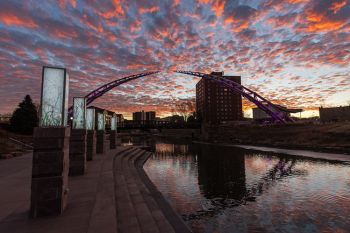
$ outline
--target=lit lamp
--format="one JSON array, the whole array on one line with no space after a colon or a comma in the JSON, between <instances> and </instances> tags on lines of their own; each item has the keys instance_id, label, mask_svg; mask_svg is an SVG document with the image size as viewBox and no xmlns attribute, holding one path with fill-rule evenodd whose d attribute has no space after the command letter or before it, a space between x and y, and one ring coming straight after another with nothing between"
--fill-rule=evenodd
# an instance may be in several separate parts
<instances>
[{"instance_id":1,"label":"lit lamp","mask_svg":"<svg viewBox=\"0 0 350 233\"><path fill-rule=\"evenodd\" d=\"M73 98L73 129L86 129L86 99L83 97L77 97Z\"/></svg>"},{"instance_id":2,"label":"lit lamp","mask_svg":"<svg viewBox=\"0 0 350 233\"><path fill-rule=\"evenodd\" d=\"M117 123L116 119L117 121L116 114L114 113L111 119L111 129L112 131L116 131L117 129Z\"/></svg>"},{"instance_id":3,"label":"lit lamp","mask_svg":"<svg viewBox=\"0 0 350 233\"><path fill-rule=\"evenodd\" d=\"M105 134L105 111L103 112L98 112L97 117L97 135L96 140L97 138L96 147L96 152L97 154L101 154L104 153L105 148L104 144Z\"/></svg>"},{"instance_id":4,"label":"lit lamp","mask_svg":"<svg viewBox=\"0 0 350 233\"><path fill-rule=\"evenodd\" d=\"M42 78L42 87L40 119L40 127L65 127L67 124L68 98L68 94L69 76L66 69L60 68L47 67L43 67Z\"/></svg>"},{"instance_id":5,"label":"lit lamp","mask_svg":"<svg viewBox=\"0 0 350 233\"><path fill-rule=\"evenodd\" d=\"M70 160L69 175L82 175L85 173L86 165L86 159L87 141L86 118L86 99L83 97L73 97L73 121L70 140L69 158Z\"/></svg>"},{"instance_id":6,"label":"lit lamp","mask_svg":"<svg viewBox=\"0 0 350 233\"><path fill-rule=\"evenodd\" d=\"M106 130L105 129L105 112L101 113L100 111L97 115L98 121L97 130L102 131Z\"/></svg>"},{"instance_id":7,"label":"lit lamp","mask_svg":"<svg viewBox=\"0 0 350 233\"><path fill-rule=\"evenodd\" d=\"M68 100L69 84L69 76L66 69L62 68L48 67L43 67L42 72L42 82L41 91L39 127L34 129L33 142L33 157L31 194L31 198L30 217L34 218L42 216L57 215L62 213L66 207L68 192L69 151L69 146L70 128L67 127Z\"/></svg>"},{"instance_id":8,"label":"lit lamp","mask_svg":"<svg viewBox=\"0 0 350 233\"><path fill-rule=\"evenodd\" d=\"M111 119L111 123L110 140L110 149L115 149L116 147L116 138L117 122L117 118L115 113L114 113Z\"/></svg>"},{"instance_id":9,"label":"lit lamp","mask_svg":"<svg viewBox=\"0 0 350 233\"><path fill-rule=\"evenodd\" d=\"M87 130L95 130L95 109L87 109L86 125Z\"/></svg>"},{"instance_id":10,"label":"lit lamp","mask_svg":"<svg viewBox=\"0 0 350 233\"><path fill-rule=\"evenodd\" d=\"M86 119L87 137L87 152L86 157L87 161L91 161L95 155L96 153L96 143L95 124L95 109L91 108L87 109Z\"/></svg>"}]
</instances>

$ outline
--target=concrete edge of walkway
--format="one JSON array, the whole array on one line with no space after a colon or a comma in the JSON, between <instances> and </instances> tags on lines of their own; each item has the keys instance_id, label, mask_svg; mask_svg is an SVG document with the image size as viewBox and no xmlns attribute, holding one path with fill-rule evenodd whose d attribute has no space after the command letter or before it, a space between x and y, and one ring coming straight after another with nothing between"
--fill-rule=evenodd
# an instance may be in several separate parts
<instances>
[{"instance_id":1,"label":"concrete edge of walkway","mask_svg":"<svg viewBox=\"0 0 350 233\"><path fill-rule=\"evenodd\" d=\"M138 158L136 162L135 161L136 168L142 181L146 186L149 190L154 199L157 203L160 209L163 213L171 225L177 233L192 233L191 229L188 226L180 216L173 208L163 195L158 189L148 176L143 168L143 166L147 160L148 160L151 155L151 153L145 158ZM145 149L141 148L139 148L143 150Z\"/></svg>"}]
</instances>

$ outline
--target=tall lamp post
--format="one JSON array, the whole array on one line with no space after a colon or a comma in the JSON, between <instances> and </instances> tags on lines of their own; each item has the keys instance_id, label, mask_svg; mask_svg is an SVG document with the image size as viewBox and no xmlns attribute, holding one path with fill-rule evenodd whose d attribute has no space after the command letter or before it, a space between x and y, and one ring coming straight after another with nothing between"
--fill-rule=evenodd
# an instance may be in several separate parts
<instances>
[{"instance_id":1,"label":"tall lamp post","mask_svg":"<svg viewBox=\"0 0 350 233\"><path fill-rule=\"evenodd\" d=\"M97 115L97 128L96 145L96 153L99 154L103 154L105 149L104 141L105 139L105 112L98 112Z\"/></svg>"},{"instance_id":2,"label":"tall lamp post","mask_svg":"<svg viewBox=\"0 0 350 233\"><path fill-rule=\"evenodd\" d=\"M86 165L86 155L87 141L86 118L86 99L83 97L74 97L73 100L73 121L70 140L70 145L69 154L70 162L69 175L82 175L85 173Z\"/></svg>"},{"instance_id":3,"label":"tall lamp post","mask_svg":"<svg viewBox=\"0 0 350 233\"><path fill-rule=\"evenodd\" d=\"M41 100L39 122L39 127L35 128L33 138L33 160L32 175L31 196L30 217L34 218L42 216L55 215L61 214L64 210L66 206L68 193L69 152L69 144L70 130L67 126L68 97L69 85L69 76L65 68L43 67L42 74Z\"/></svg>"},{"instance_id":4,"label":"tall lamp post","mask_svg":"<svg viewBox=\"0 0 350 233\"><path fill-rule=\"evenodd\" d=\"M111 123L110 140L110 149L115 149L116 147L116 142L117 126L117 118L115 113L114 113L111 119Z\"/></svg>"},{"instance_id":5,"label":"tall lamp post","mask_svg":"<svg viewBox=\"0 0 350 233\"><path fill-rule=\"evenodd\" d=\"M95 155L96 153L96 144L95 121L95 109L91 108L92 109L88 108L87 111L86 125L87 129L87 152L86 157L87 161L91 161Z\"/></svg>"}]
</instances>

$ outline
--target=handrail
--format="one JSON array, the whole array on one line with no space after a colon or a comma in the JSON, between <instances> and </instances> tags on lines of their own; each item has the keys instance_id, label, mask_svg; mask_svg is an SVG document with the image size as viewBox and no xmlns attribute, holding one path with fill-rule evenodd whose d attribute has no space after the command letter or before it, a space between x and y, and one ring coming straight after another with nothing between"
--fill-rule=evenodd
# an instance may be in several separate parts
<instances>
[{"instance_id":1,"label":"handrail","mask_svg":"<svg viewBox=\"0 0 350 233\"><path fill-rule=\"evenodd\" d=\"M11 138L8 138L9 140L22 146L25 147L32 149L33 149L33 146L30 145L22 142L13 138L9 137Z\"/></svg>"}]
</instances>

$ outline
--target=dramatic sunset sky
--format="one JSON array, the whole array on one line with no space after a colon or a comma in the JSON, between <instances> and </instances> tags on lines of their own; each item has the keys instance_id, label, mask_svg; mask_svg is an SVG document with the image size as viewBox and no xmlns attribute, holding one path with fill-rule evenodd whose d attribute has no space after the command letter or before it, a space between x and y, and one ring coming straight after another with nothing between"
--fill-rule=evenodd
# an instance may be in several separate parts
<instances>
[{"instance_id":1,"label":"dramatic sunset sky","mask_svg":"<svg viewBox=\"0 0 350 233\"><path fill-rule=\"evenodd\" d=\"M18 102L28 93L38 102L40 94L41 70L43 65L66 67L70 75L70 97L84 95L102 84L131 74L154 70L163 70L160 74L139 79L117 88L92 104L103 107L131 116L130 112L140 110L155 110L163 116L169 114L174 102L194 98L197 78L172 73L171 70L178 69L207 72L224 70L226 74L241 75L243 84L259 93L273 102L292 107L315 109L320 106L335 106L350 104L350 0L94 0L0 0L0 113L12 112ZM252 105L244 101L246 113ZM314 113L307 111L305 115Z\"/></svg>"}]
</instances>

